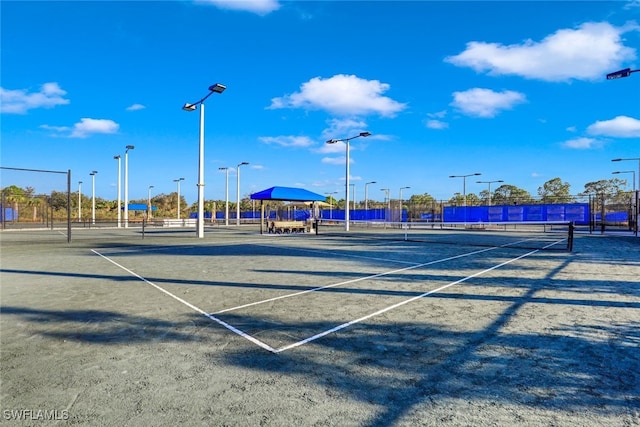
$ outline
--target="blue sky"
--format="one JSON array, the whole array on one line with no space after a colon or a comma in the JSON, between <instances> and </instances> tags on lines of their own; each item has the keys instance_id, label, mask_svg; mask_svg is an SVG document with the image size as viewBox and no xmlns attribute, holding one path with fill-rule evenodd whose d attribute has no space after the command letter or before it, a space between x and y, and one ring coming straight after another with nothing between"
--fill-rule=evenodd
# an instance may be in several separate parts
<instances>
[{"instance_id":1,"label":"blue sky","mask_svg":"<svg viewBox=\"0 0 640 427\"><path fill-rule=\"evenodd\" d=\"M229 199L235 201L236 167L240 162L242 196L274 186L294 186L344 199L345 144L328 145L325 140L347 138L368 130L373 135L350 141L350 183L355 184L356 200L364 200L364 184L370 181L369 200L384 200L386 187L395 199L403 186L403 197L427 193L440 200L462 192L462 181L448 176L483 173L466 181L466 193L478 193L488 187L475 180L500 180L535 194L546 181L558 177L571 184L571 194L580 193L588 182L617 177L631 181L631 175L610 175L613 170L637 170L638 162L611 163L612 158L640 158L640 72L618 80L606 80L605 74L624 68L640 69L640 1L499 2L365 1L193 1L129 2L76 1L66 2L3 1L1 5L1 165L7 167L72 171L72 191L83 181L83 193L90 196L90 172L96 169L96 196L116 200L117 154L124 156L125 145L136 146L129 154L129 199L145 199L152 184L152 194L176 192L175 178L184 177L180 191L189 204L197 201L199 111L187 112L180 107L203 98L213 83L225 84L228 89L205 100L205 199L225 200L225 173L218 168L229 167ZM34 186L37 192L65 189L65 178L2 172L2 185Z\"/></svg>"}]
</instances>

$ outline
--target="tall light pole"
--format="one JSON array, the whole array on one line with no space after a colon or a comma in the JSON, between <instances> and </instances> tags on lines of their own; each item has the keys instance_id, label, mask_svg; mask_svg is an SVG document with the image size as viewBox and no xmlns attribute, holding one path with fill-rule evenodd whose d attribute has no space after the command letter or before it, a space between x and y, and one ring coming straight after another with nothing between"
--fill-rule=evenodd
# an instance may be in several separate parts
<instances>
[{"instance_id":1,"label":"tall light pole","mask_svg":"<svg viewBox=\"0 0 640 427\"><path fill-rule=\"evenodd\" d=\"M197 182L198 192L198 208L196 234L198 238L204 238L204 153L204 130L205 106L204 102L211 94L216 93L222 94L227 86L217 83L208 87L209 93L195 103L185 103L182 110L189 111L195 111L200 104L200 118L199 141L198 184Z\"/></svg>"},{"instance_id":2,"label":"tall light pole","mask_svg":"<svg viewBox=\"0 0 640 427\"><path fill-rule=\"evenodd\" d=\"M410 189L409 185L404 187L401 187L399 190L399 197L400 215L400 222L402 222L402 211L403 197L402 195L403 189Z\"/></svg>"},{"instance_id":3,"label":"tall light pole","mask_svg":"<svg viewBox=\"0 0 640 427\"><path fill-rule=\"evenodd\" d=\"M180 193L180 182L186 179L182 177L181 178L175 179L172 181L177 183L177 218L179 221L180 217L181 204Z\"/></svg>"},{"instance_id":4,"label":"tall light pole","mask_svg":"<svg viewBox=\"0 0 640 427\"><path fill-rule=\"evenodd\" d=\"M635 223L634 230L637 237L638 232L638 220L640 220L640 192L636 192L635 175L635 171L616 171L611 173L614 174L631 173L633 178L633 187L635 210L634 214L635 218ZM640 175L640 164L639 166L639 177ZM638 188L640 188L640 184L639 186Z\"/></svg>"},{"instance_id":5,"label":"tall light pole","mask_svg":"<svg viewBox=\"0 0 640 427\"><path fill-rule=\"evenodd\" d=\"M129 199L128 194L128 151L134 149L134 145L127 145L125 152L125 169L124 173L125 177L124 186L124 223L125 228L128 228L128 203Z\"/></svg>"},{"instance_id":6,"label":"tall light pole","mask_svg":"<svg viewBox=\"0 0 640 427\"><path fill-rule=\"evenodd\" d=\"M241 163L237 165L237 170L236 168L237 174L236 178L237 184L236 189L237 195L236 193L237 198L236 213L236 225L239 226L240 224L240 167L249 164L248 162L241 162Z\"/></svg>"},{"instance_id":7,"label":"tall light pole","mask_svg":"<svg viewBox=\"0 0 640 427\"><path fill-rule=\"evenodd\" d=\"M634 191L635 193L635 217L635 235L638 236L638 220L640 220L640 158L619 158L611 160L615 162L619 161L634 160L638 160L638 191ZM627 68L610 73L606 75L607 80L612 80L630 76L631 73L640 72L640 69L633 70L630 68ZM635 177L634 179L634 186L635 184Z\"/></svg>"},{"instance_id":8,"label":"tall light pole","mask_svg":"<svg viewBox=\"0 0 640 427\"><path fill-rule=\"evenodd\" d=\"M228 188L229 180L229 168L227 167L220 167L219 170L224 170L226 178L225 179L225 226L229 226L229 186Z\"/></svg>"},{"instance_id":9,"label":"tall light pole","mask_svg":"<svg viewBox=\"0 0 640 427\"><path fill-rule=\"evenodd\" d=\"M370 181L370 182L365 183L365 211L368 211L368 185L371 184L375 184L378 182L374 181Z\"/></svg>"},{"instance_id":10,"label":"tall light pole","mask_svg":"<svg viewBox=\"0 0 640 427\"><path fill-rule=\"evenodd\" d=\"M614 80L619 78L628 77L629 77L631 73L638 72L640 72L640 69L631 70L630 68L624 68L626 69L619 70L615 72L610 73L606 75L607 80Z\"/></svg>"},{"instance_id":11,"label":"tall light pole","mask_svg":"<svg viewBox=\"0 0 640 427\"><path fill-rule=\"evenodd\" d=\"M476 181L476 183L484 183L488 184L488 196L489 206L493 205L492 204L491 187L492 182L493 183L502 183L505 181L501 180L495 180L491 181Z\"/></svg>"},{"instance_id":12,"label":"tall light pole","mask_svg":"<svg viewBox=\"0 0 640 427\"><path fill-rule=\"evenodd\" d=\"M330 192L324 194L328 195L330 207L330 219L332 219L332 207L333 195L339 193L337 192Z\"/></svg>"},{"instance_id":13,"label":"tall light pole","mask_svg":"<svg viewBox=\"0 0 640 427\"><path fill-rule=\"evenodd\" d=\"M152 185L151 184L148 188L148 206L147 219L153 218L152 217L152 213L151 194L151 189L155 187Z\"/></svg>"},{"instance_id":14,"label":"tall light pole","mask_svg":"<svg viewBox=\"0 0 640 427\"><path fill-rule=\"evenodd\" d=\"M353 210L357 209L356 208L356 184L353 183L349 186L352 187L352 194L351 192L352 198L352 202Z\"/></svg>"},{"instance_id":15,"label":"tall light pole","mask_svg":"<svg viewBox=\"0 0 640 427\"><path fill-rule=\"evenodd\" d=\"M612 162L627 161L638 161L638 189L640 189L640 158L617 158L611 160ZM635 184L635 176L634 178L634 186Z\"/></svg>"},{"instance_id":16,"label":"tall light pole","mask_svg":"<svg viewBox=\"0 0 640 427\"><path fill-rule=\"evenodd\" d=\"M385 214L385 222L388 221L390 221L391 212L390 199L390 189L387 188L383 189L380 190L385 192L385 198L387 201L387 208L388 214L389 215ZM388 216L389 218L386 217Z\"/></svg>"},{"instance_id":17,"label":"tall light pole","mask_svg":"<svg viewBox=\"0 0 640 427\"><path fill-rule=\"evenodd\" d=\"M95 224L95 175L99 172L97 171L93 171L89 174L92 178L92 224Z\"/></svg>"},{"instance_id":18,"label":"tall light pole","mask_svg":"<svg viewBox=\"0 0 640 427\"><path fill-rule=\"evenodd\" d=\"M471 173L473 174L461 175L450 175L449 178L463 178L463 189L464 211L464 221L466 224L467 216L467 209L466 188L466 178L470 176L479 176L482 174L480 173Z\"/></svg>"},{"instance_id":19,"label":"tall light pole","mask_svg":"<svg viewBox=\"0 0 640 427\"><path fill-rule=\"evenodd\" d=\"M367 131L361 132L358 135L347 138L341 139L331 139L325 142L328 144L334 144L340 142L344 142L346 150L346 163L345 196L345 231L349 231L349 199L350 159L350 140L360 137L367 137L371 135L371 133Z\"/></svg>"},{"instance_id":20,"label":"tall light pole","mask_svg":"<svg viewBox=\"0 0 640 427\"><path fill-rule=\"evenodd\" d=\"M121 205L121 156L115 154L114 159L118 161L117 176L117 227L120 228L121 226L121 210L122 212Z\"/></svg>"},{"instance_id":21,"label":"tall light pole","mask_svg":"<svg viewBox=\"0 0 640 427\"><path fill-rule=\"evenodd\" d=\"M78 222L81 222L81 217L82 213L81 212L81 188L83 181L79 181L78 184Z\"/></svg>"},{"instance_id":22,"label":"tall light pole","mask_svg":"<svg viewBox=\"0 0 640 427\"><path fill-rule=\"evenodd\" d=\"M635 171L615 171L611 173L614 174L616 174L631 173L633 177L632 186L633 184L633 189L634 193L636 191L635 176Z\"/></svg>"}]
</instances>

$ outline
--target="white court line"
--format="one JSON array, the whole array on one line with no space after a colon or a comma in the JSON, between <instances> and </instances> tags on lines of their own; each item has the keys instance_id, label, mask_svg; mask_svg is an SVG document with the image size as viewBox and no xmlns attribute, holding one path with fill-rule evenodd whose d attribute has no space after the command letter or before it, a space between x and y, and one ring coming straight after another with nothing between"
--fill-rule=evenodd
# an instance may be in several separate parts
<instances>
[{"instance_id":1,"label":"white court line","mask_svg":"<svg viewBox=\"0 0 640 427\"><path fill-rule=\"evenodd\" d=\"M134 276L204 316L264 349L273 353L279 353L300 346L318 339L327 335L391 310L465 281L540 251L535 250L459 280L393 305L349 322L337 326L333 328L292 344L276 349L250 335L212 315L157 285L95 250L91 248L91 251ZM416 265L388 272L351 280L337 284L330 285L253 303L217 312L220 313L254 305L320 290L385 275L417 268L424 266L501 248L493 247L472 252ZM545 249L558 243L554 242L544 247Z\"/></svg>"},{"instance_id":2,"label":"white court line","mask_svg":"<svg viewBox=\"0 0 640 427\"><path fill-rule=\"evenodd\" d=\"M210 314L179 297L171 293L134 272L95 250L93 248L91 251L129 273L164 293L197 312L237 334L257 345L271 352L275 353L277 352L274 348L227 323Z\"/></svg>"},{"instance_id":3,"label":"white court line","mask_svg":"<svg viewBox=\"0 0 640 427\"><path fill-rule=\"evenodd\" d=\"M389 275L443 262L468 256L492 250L498 249L498 247L492 247L454 256L413 265L411 266L372 275L362 277L328 285L297 292L250 303L222 310L216 312L213 314L220 314L244 308L258 305L283 299L331 288L361 281Z\"/></svg>"},{"instance_id":4,"label":"white court line","mask_svg":"<svg viewBox=\"0 0 640 427\"><path fill-rule=\"evenodd\" d=\"M419 299L441 291L445 289L498 268L515 261L531 255L539 251L540 250L535 250L489 268L435 289L390 306L349 322L344 323L335 327L317 334L305 339L280 348L275 351L278 353L303 345L332 333L361 322L384 313L414 301Z\"/></svg>"}]
</instances>

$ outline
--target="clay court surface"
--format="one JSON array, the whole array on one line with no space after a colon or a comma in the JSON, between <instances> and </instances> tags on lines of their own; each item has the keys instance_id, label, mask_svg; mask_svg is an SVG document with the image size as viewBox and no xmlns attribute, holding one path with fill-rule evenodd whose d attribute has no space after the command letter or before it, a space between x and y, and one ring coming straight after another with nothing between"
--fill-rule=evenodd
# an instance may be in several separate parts
<instances>
[{"instance_id":1,"label":"clay court surface","mask_svg":"<svg viewBox=\"0 0 640 427\"><path fill-rule=\"evenodd\" d=\"M640 426L640 238L576 234L573 252L423 243L316 234L261 235L254 226L236 228L212 227L198 240L193 229L149 230L143 239L139 229L74 229L71 244L61 230L6 231L1 233L1 361L1 425L175 426L180 425L243 426Z\"/></svg>"}]
</instances>

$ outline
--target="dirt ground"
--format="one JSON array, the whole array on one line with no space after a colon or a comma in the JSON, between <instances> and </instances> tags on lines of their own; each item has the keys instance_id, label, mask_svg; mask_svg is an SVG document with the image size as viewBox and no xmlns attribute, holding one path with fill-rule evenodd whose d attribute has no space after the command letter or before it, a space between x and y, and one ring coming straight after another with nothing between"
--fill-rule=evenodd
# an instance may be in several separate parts
<instances>
[{"instance_id":1,"label":"dirt ground","mask_svg":"<svg viewBox=\"0 0 640 427\"><path fill-rule=\"evenodd\" d=\"M254 233L208 232L203 240L170 237L141 238L114 232L106 239L80 238L73 242L35 244L1 232L0 343L1 404L0 425L173 426L177 425L254 426L640 426L640 238L576 235L573 252L540 251L515 259L526 251L481 253L453 261L438 261L464 251L456 246L437 251L424 246L372 245L311 236L259 236ZM282 351L287 346L356 319L355 323ZM275 352L261 347L225 326L225 323L268 345ZM275 297L284 297L253 306L244 305Z\"/></svg>"}]
</instances>

